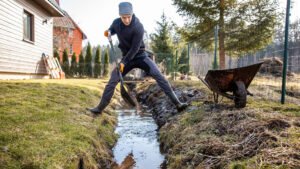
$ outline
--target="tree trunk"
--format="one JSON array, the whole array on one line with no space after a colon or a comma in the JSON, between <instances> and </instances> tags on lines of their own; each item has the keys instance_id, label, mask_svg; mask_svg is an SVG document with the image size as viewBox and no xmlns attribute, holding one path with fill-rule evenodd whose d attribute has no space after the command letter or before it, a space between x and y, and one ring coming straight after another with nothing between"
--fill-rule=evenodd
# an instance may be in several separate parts
<instances>
[{"instance_id":1,"label":"tree trunk","mask_svg":"<svg viewBox=\"0 0 300 169\"><path fill-rule=\"evenodd\" d=\"M225 69L225 42L224 44L225 39L224 24L224 11L225 5L224 0L220 0L220 11L219 26L220 30L219 31L219 57L220 65L220 69Z\"/></svg>"}]
</instances>

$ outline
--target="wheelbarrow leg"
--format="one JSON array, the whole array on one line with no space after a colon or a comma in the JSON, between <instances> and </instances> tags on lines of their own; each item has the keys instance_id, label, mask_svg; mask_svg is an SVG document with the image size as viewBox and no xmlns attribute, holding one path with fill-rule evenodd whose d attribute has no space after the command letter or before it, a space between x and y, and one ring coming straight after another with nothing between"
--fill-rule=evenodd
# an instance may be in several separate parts
<instances>
[{"instance_id":1,"label":"wheelbarrow leg","mask_svg":"<svg viewBox=\"0 0 300 169\"><path fill-rule=\"evenodd\" d=\"M213 91L214 102L217 103L218 103L218 95L219 97L218 93L214 92Z\"/></svg>"},{"instance_id":2,"label":"wheelbarrow leg","mask_svg":"<svg viewBox=\"0 0 300 169\"><path fill-rule=\"evenodd\" d=\"M240 81L235 81L235 86L233 91L235 106L237 108L244 108L246 106L247 96L247 92L244 82Z\"/></svg>"}]
</instances>

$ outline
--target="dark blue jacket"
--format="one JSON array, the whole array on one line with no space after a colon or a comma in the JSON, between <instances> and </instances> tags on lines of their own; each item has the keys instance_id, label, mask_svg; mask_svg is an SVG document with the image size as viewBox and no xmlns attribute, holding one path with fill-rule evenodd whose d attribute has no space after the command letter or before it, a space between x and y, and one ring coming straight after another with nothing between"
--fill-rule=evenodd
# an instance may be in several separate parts
<instances>
[{"instance_id":1,"label":"dark blue jacket","mask_svg":"<svg viewBox=\"0 0 300 169\"><path fill-rule=\"evenodd\" d=\"M131 23L127 26L123 24L121 18L119 18L115 19L109 29L111 33L111 35L117 34L117 35L119 42L119 46L117 46L121 49L123 57L122 61L125 65L127 63L140 53L144 51L145 50L145 46L143 41L144 29L138 18L133 14Z\"/></svg>"}]
</instances>

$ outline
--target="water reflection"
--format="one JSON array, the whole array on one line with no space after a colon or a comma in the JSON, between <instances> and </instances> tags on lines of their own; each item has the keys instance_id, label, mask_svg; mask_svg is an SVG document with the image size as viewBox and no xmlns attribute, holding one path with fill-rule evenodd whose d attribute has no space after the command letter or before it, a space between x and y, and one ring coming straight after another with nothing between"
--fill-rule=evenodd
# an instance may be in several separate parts
<instances>
[{"instance_id":1,"label":"water reflection","mask_svg":"<svg viewBox=\"0 0 300 169\"><path fill-rule=\"evenodd\" d=\"M132 110L123 110L117 112L119 113L118 120L118 125L115 131L120 136L113 150L114 156L117 163L121 164L130 153L133 157L136 165L132 168L141 169L159 169L161 164L164 160L164 156L161 153L159 147L159 143L157 139L157 126L150 114L142 114Z\"/></svg>"}]
</instances>

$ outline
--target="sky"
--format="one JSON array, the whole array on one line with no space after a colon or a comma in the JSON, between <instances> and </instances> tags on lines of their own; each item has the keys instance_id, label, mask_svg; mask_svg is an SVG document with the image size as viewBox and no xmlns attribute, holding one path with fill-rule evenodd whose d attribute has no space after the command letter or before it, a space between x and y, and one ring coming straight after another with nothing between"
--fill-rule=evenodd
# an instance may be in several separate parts
<instances>
[{"instance_id":1,"label":"sky","mask_svg":"<svg viewBox=\"0 0 300 169\"><path fill-rule=\"evenodd\" d=\"M118 4L125 0L60 0L60 4L61 8L68 12L68 13L84 32L87 36L89 41L93 46L100 45L108 45L107 39L103 35L104 31L108 29L114 19L119 17L118 10ZM132 3L134 12L138 18L139 18L148 34L154 33L157 26L156 22L161 20L159 19L164 11L166 16L180 26L183 26L184 20L177 12L176 6L172 5L172 0L126 0ZM291 13L291 20L295 20L296 18L300 18L300 0L293 0L294 2L292 6ZM279 0L282 8L286 9L286 4L287 0ZM113 40L116 40L116 37L113 37Z\"/></svg>"},{"instance_id":2,"label":"sky","mask_svg":"<svg viewBox=\"0 0 300 169\"><path fill-rule=\"evenodd\" d=\"M108 29L111 24L112 24L113 20L119 17L118 8L118 3L125 1L119 0L60 0L60 4L61 8L68 12L68 13L84 32L87 35L88 39L92 45L104 45L108 44L107 39L103 35L104 31ZM140 20L148 34L155 32L155 28L157 27L156 21L160 21L160 18L163 12L164 12L170 17L179 25L183 26L183 20L176 12L176 8L172 4L172 0L126 0L132 3L133 7L133 11ZM113 40L116 40L116 37L113 37Z\"/></svg>"}]
</instances>

